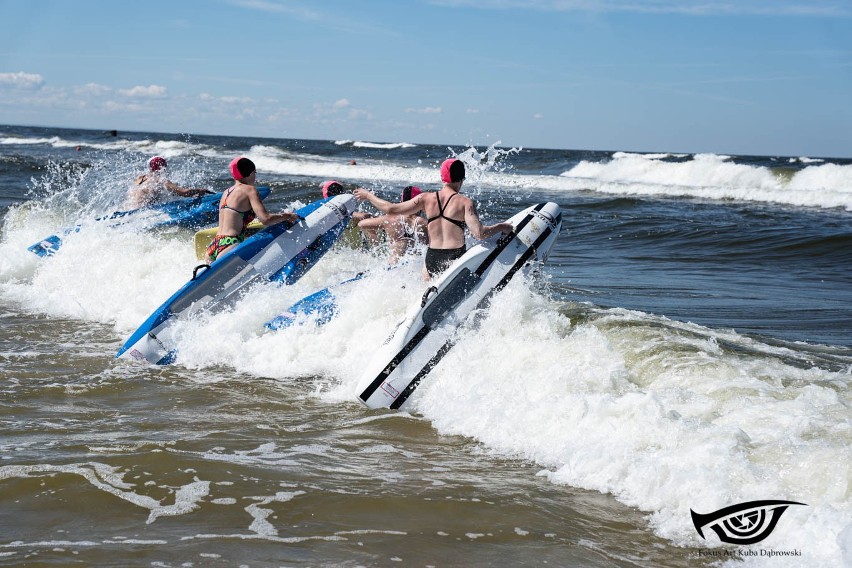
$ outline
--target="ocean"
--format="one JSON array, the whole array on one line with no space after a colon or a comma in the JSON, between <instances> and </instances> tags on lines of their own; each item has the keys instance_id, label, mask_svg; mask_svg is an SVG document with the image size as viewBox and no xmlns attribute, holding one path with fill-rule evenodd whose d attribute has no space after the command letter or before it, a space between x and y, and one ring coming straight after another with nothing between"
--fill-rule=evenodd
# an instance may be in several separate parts
<instances>
[{"instance_id":1,"label":"ocean","mask_svg":"<svg viewBox=\"0 0 852 568\"><path fill-rule=\"evenodd\" d=\"M852 556L852 158L740 156L466 146L232 137L0 126L0 566L180 566L850 566ZM147 232L100 227L93 219L121 208L130 182L156 153L169 159L169 178L182 185L221 191L231 185L226 164L240 154L255 160L271 212L317 200L323 180L337 179L349 190L362 185L393 201L405 185L438 190L438 166L450 155L466 161L468 176L462 191L475 200L484 223L496 223L537 202L554 201L563 209L563 229L542 269L517 277L494 298L480 327L468 332L416 389L407 411L370 411L355 400L355 387L373 352L425 288L416 262L349 287L340 297L340 315L322 327L308 322L276 332L265 332L263 323L309 293L386 262L382 250L334 249L294 286L260 286L230 310L182 322L178 363L158 368L113 359L117 350L144 319L188 279L196 263L191 230L173 228ZM691 515L763 499L793 501L760 543L725 544L709 527L700 535ZM40 258L26 249L51 233L81 224L54 257Z\"/></svg>"}]
</instances>

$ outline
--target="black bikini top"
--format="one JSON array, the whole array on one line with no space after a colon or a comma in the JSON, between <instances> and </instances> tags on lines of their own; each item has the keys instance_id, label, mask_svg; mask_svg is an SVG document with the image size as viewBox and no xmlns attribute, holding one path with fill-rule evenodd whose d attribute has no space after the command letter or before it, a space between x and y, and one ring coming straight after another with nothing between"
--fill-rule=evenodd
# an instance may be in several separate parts
<instances>
[{"instance_id":1,"label":"black bikini top","mask_svg":"<svg viewBox=\"0 0 852 568\"><path fill-rule=\"evenodd\" d=\"M435 216L427 219L427 224L437 219L442 218L447 221L455 225L460 228L464 231L466 227L466 223L462 220L458 220L450 218L444 215L445 209L451 199L458 194L454 193L447 199L445 204L442 205L439 193L435 193L436 197L438 206L439 213Z\"/></svg>"}]
</instances>

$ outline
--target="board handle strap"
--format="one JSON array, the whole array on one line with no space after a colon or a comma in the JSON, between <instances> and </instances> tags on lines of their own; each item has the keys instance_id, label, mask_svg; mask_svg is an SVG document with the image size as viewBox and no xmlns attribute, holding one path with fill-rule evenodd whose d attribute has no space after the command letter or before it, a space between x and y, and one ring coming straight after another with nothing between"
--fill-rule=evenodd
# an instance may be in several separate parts
<instances>
[{"instance_id":1,"label":"board handle strap","mask_svg":"<svg viewBox=\"0 0 852 568\"><path fill-rule=\"evenodd\" d=\"M425 307L426 304L429 296L432 292L437 293L437 287L433 286L430 286L425 292L422 298L421 303L421 307Z\"/></svg>"},{"instance_id":2,"label":"board handle strap","mask_svg":"<svg viewBox=\"0 0 852 568\"><path fill-rule=\"evenodd\" d=\"M192 277L191 280L195 281L198 275L198 271L202 269L209 269L211 265L207 264L200 264L193 269Z\"/></svg>"}]
</instances>

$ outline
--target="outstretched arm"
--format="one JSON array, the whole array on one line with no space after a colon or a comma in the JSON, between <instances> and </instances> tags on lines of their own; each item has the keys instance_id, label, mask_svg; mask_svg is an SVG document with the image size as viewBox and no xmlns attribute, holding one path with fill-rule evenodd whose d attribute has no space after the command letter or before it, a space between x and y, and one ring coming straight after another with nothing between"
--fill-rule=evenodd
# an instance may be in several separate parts
<instances>
[{"instance_id":1,"label":"outstretched arm","mask_svg":"<svg viewBox=\"0 0 852 568\"><path fill-rule=\"evenodd\" d=\"M164 186L171 192L182 197L196 197L214 193L212 191L201 188L185 188L177 185L170 181L165 181Z\"/></svg>"},{"instance_id":2,"label":"outstretched arm","mask_svg":"<svg viewBox=\"0 0 852 568\"><path fill-rule=\"evenodd\" d=\"M371 192L363 188L357 188L353 193L357 200L362 201L366 200L382 212L388 214L393 214L408 215L416 213L422 210L422 194L418 195L414 198L401 203L391 203L378 197Z\"/></svg>"},{"instance_id":3,"label":"outstretched arm","mask_svg":"<svg viewBox=\"0 0 852 568\"><path fill-rule=\"evenodd\" d=\"M504 222L488 226L483 225L479 217L474 203L471 200L465 208L465 222L472 236L477 239L482 240L486 239L500 232L509 233L513 230L513 224Z\"/></svg>"}]
</instances>

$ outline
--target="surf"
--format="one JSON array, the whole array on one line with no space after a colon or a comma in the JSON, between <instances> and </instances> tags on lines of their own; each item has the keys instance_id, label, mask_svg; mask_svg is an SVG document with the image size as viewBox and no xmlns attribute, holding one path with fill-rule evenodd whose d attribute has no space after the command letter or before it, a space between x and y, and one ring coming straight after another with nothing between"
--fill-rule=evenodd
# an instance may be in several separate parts
<instances>
[{"instance_id":1,"label":"surf","mask_svg":"<svg viewBox=\"0 0 852 568\"><path fill-rule=\"evenodd\" d=\"M796 322L787 323L792 339L781 341L761 303L747 292L727 294L742 283L758 287L753 263L730 263L736 252L759 261L768 288L789 270L808 270L799 288L771 289L792 305L809 294L824 294L825 322L842 331L840 288L823 288L820 280L846 273L820 270L844 257L846 214L822 211L821 186L840 190L846 165L809 163L797 183L813 188L815 206L752 205L742 190L731 197L677 196L681 186L663 187L658 198L645 198L671 161L693 162L692 155L627 157L617 178L603 171L586 178L539 174L520 150L475 173L485 219L494 220L493 211L514 211L533 202L557 198L572 236L559 241L540 279L515 278L493 298L479 327L467 331L411 395L407 409L393 415L364 409L352 396L374 350L424 292L417 261L392 274L383 270L385 258L358 250L334 250L292 286L262 285L224 312L182 321L179 337L180 360L162 386L191 390L209 382L248 387L239 394L254 403L259 389L272 412L286 408L287 427L304 435L303 402L345 417L346 424L397 420L419 424L418 432L434 433L466 458L488 457L473 474L490 484L488 465L511 462L507 475L538 476L557 487L575 487L610 495L644 515L652 531L677 547L705 547L690 521L689 510L708 511L755 498L788 498L808 505L789 511L773 533L773 542L807 550L812 564L838 564L849 545L848 449L852 443L848 420L852 359L846 346L810 343ZM196 261L190 231L172 227L146 236L123 228L69 239L55 258L37 259L25 247L65 223L76 199L94 213L111 210L117 186L103 175L118 170L130 172L137 155L121 152L86 168L86 181L51 199L64 184L59 174L32 196L33 201L8 208L0 238L0 280L3 309L16 324L5 358L14 361L23 385L34 371L48 375L47 399L59 385L78 397L99 384L84 376L71 385L52 373L50 353L67 342L85 360L110 358L125 337L188 278ZM355 167L317 151L293 151L291 156L266 156L283 164L272 185L289 189L277 202L299 206L297 199L316 190L322 174L369 166L354 182L382 172L381 190L410 174L435 179L430 158L419 164L387 159L384 165L359 156ZM670 295L665 276L683 266L695 271L696 287L682 293L708 295L700 306L718 313L712 327L646 310L630 309L631 294ZM264 323L306 295L367 269L372 277L337 290L338 314L324 325L298 325L270 333ZM797 221L768 234L752 222L734 223L736 234L719 239L713 233L730 221L729 209L746 210L777 227L781 217ZM159 378L116 362L98 377L122 385L146 384L159 391ZM608 281L580 295L581 273L609 260L623 273L601 271ZM771 168L749 164L742 172L745 179L765 180L769 197L797 178L795 173L773 189ZM38 339L43 361L20 351L34 329L51 340ZM804 239L796 227L821 218L827 224ZM719 165L719 187L738 177L721 177L726 160L707 159L708 175ZM56 162L56 169L77 180L76 162ZM692 264L669 264L671 251L687 254ZM266 447L251 447L233 457L265 455ZM714 211L710 217L695 217L697 201ZM388 440L367 435L368 453ZM615 303L606 286L628 290ZM294 162L305 162L312 173L301 177ZM347 464L356 450L348 450L336 465ZM278 418L259 424L266 429L278 428ZM712 271L727 287L713 289ZM759 333L734 330L750 322ZM79 331L97 328L97 341ZM701 225L692 237L686 222ZM411 428L398 428L393 435L407 435ZM287 445L288 431L275 431ZM208 152L199 146L179 152ZM284 141L263 144L285 149ZM816 250L822 265L810 263Z\"/></svg>"}]
</instances>

